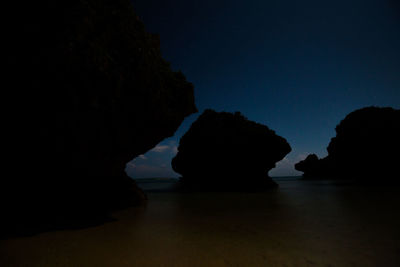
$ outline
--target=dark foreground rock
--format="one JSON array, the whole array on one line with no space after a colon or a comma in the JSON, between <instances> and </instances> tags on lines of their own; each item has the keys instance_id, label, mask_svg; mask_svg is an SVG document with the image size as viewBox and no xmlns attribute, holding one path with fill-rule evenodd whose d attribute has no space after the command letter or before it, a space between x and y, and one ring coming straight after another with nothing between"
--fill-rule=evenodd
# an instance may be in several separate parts
<instances>
[{"instance_id":1,"label":"dark foreground rock","mask_svg":"<svg viewBox=\"0 0 400 267\"><path fill-rule=\"evenodd\" d=\"M295 165L296 169L304 172L304 178L317 179L325 178L361 180L367 182L375 182L379 180L396 182L398 179L398 163L400 159L400 110L391 108L369 107L357 110L347 115L345 119L340 122L336 129L336 137L332 138L328 148L328 156L322 159L318 159L315 155L309 155L305 160L300 162Z\"/></svg>"},{"instance_id":2,"label":"dark foreground rock","mask_svg":"<svg viewBox=\"0 0 400 267\"><path fill-rule=\"evenodd\" d=\"M194 103L193 85L187 81L182 73L171 71L169 64L161 57L159 40L157 36L147 33L135 14L128 0L72 0L67 2L49 1L35 1L20 8L16 14L16 21L20 27L15 29L15 44L7 54L7 62L10 71L9 78L13 81L6 98L8 110L6 123L7 167L12 172L2 176L3 220L13 225L17 221L32 225L36 223L62 221L66 218L86 216L141 202L145 197L132 180L127 177L124 171L127 162L150 149L165 138L171 136L186 116L196 111Z\"/></svg>"},{"instance_id":3,"label":"dark foreground rock","mask_svg":"<svg viewBox=\"0 0 400 267\"><path fill-rule=\"evenodd\" d=\"M205 190L248 191L263 190L277 185L268 177L268 171L275 167L275 163L284 158L291 150L290 146L285 139L277 135L266 126L248 120L239 113L216 112L212 110L206 110L192 125L186 134L181 138L176 157L172 161L172 168L182 175L181 182L182 189Z\"/></svg>"}]
</instances>

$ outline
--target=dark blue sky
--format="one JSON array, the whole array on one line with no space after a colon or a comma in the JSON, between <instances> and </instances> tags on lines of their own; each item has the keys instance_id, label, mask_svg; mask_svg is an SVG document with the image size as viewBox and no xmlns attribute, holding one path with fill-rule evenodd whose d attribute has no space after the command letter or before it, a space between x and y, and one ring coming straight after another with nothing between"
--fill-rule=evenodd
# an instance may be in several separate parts
<instances>
[{"instance_id":1,"label":"dark blue sky","mask_svg":"<svg viewBox=\"0 0 400 267\"><path fill-rule=\"evenodd\" d=\"M356 109L370 105L400 107L400 9L397 0L343 0L329 1L305 0L299 1L223 0L183 1L132 0L134 8L146 26L147 31L160 34L162 54L170 62L173 69L182 71L195 86L196 104L200 112L187 118L174 136L164 141L153 150L129 163L126 171L133 177L179 176L171 171L170 162L180 138L203 110L209 107L218 111L240 111L248 118L266 125L288 140L292 147L292 152L269 174L274 176L297 175L292 165L312 152L325 157L327 144L335 134L334 128L345 115Z\"/></svg>"}]
</instances>

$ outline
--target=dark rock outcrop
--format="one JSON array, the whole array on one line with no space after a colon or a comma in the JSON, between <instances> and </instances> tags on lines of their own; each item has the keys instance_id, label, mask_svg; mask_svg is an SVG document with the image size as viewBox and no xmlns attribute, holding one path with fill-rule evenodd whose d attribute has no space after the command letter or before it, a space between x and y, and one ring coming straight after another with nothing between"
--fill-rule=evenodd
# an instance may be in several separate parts
<instances>
[{"instance_id":1,"label":"dark rock outcrop","mask_svg":"<svg viewBox=\"0 0 400 267\"><path fill-rule=\"evenodd\" d=\"M398 169L397 165L400 159L400 110L391 108L369 107L357 110L347 115L345 119L340 122L336 129L336 137L332 138L328 148L328 156L319 160L314 156L310 155L303 161L296 164L296 169L304 172L304 177L318 179L323 178L367 180L375 181L381 177L386 180L395 180Z\"/></svg>"},{"instance_id":2,"label":"dark rock outcrop","mask_svg":"<svg viewBox=\"0 0 400 267\"><path fill-rule=\"evenodd\" d=\"M295 164L295 169L299 171L304 172L303 177L316 177L318 174L320 170L319 165L320 161L317 155L313 154L310 154L303 160Z\"/></svg>"},{"instance_id":3,"label":"dark rock outcrop","mask_svg":"<svg viewBox=\"0 0 400 267\"><path fill-rule=\"evenodd\" d=\"M67 217L71 215L93 213L140 202L144 196L124 171L127 162L150 149L165 138L171 136L187 115L195 112L193 85L187 81L182 73L171 71L169 64L161 56L159 38L155 35L147 33L135 14L129 0L72 0L67 2L49 1L31 1L16 14L18 24L15 45L8 53L7 62L13 82L8 100L9 114L7 124L9 152L9 167L14 170L10 175L2 175L2 187L5 191L6 201L2 203L10 216L22 217L29 223L44 216L50 221L57 217Z\"/></svg>"},{"instance_id":4,"label":"dark rock outcrop","mask_svg":"<svg viewBox=\"0 0 400 267\"><path fill-rule=\"evenodd\" d=\"M327 157L320 159L314 154L310 154L303 160L295 164L295 169L299 171L303 172L303 178L308 179L320 179L324 177L327 177L327 173L331 173L331 168L332 166L330 165L328 157Z\"/></svg>"},{"instance_id":5,"label":"dark rock outcrop","mask_svg":"<svg viewBox=\"0 0 400 267\"><path fill-rule=\"evenodd\" d=\"M182 175L181 182L182 187L197 190L263 190L272 186L276 185L268 176L268 171L275 167L275 163L283 159L285 155L291 151L290 146L285 139L277 135L266 126L248 120L239 113L216 112L212 110L206 110L192 125L186 134L181 138L176 157L172 161L172 168Z\"/></svg>"}]
</instances>

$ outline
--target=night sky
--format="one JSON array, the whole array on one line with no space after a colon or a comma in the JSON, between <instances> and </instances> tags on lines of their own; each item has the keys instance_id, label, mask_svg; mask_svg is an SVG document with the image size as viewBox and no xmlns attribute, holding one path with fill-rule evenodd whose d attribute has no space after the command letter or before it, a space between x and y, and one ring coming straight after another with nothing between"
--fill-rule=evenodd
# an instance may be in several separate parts
<instances>
[{"instance_id":1,"label":"night sky","mask_svg":"<svg viewBox=\"0 0 400 267\"><path fill-rule=\"evenodd\" d=\"M152 150L127 164L127 172L132 177L179 177L171 169L170 162L175 153L180 138L204 109L211 108L217 111L241 111L248 119L267 125L290 143L293 151L270 172L270 176L285 176L302 174L294 170L293 164L304 158L310 152L322 157L327 155L326 148L330 140L335 134L334 128L350 111L367 106L383 106L400 107L400 6L397 0L340 0L332 1L310 0L295 1L285 0L266 1L256 0L190 0L159 1L155 0L132 0L135 10L146 26L146 30L160 35L162 55L170 62L173 69L182 71L190 82L194 83L196 102L199 112L187 118L173 137L165 140Z\"/></svg>"}]
</instances>

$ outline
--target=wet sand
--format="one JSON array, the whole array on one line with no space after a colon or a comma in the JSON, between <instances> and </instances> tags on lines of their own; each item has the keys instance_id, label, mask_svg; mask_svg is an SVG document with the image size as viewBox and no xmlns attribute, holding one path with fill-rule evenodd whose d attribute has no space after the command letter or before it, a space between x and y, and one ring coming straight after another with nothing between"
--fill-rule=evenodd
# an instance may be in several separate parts
<instances>
[{"instance_id":1,"label":"wet sand","mask_svg":"<svg viewBox=\"0 0 400 267\"><path fill-rule=\"evenodd\" d=\"M357 187L349 185L337 185L327 182L281 181L279 189L264 193L183 193L153 192L148 194L149 200L147 206L127 209L112 214L116 220L99 226L78 230L48 232L29 237L0 240L0 266L400 266L400 191L398 187Z\"/></svg>"}]
</instances>

